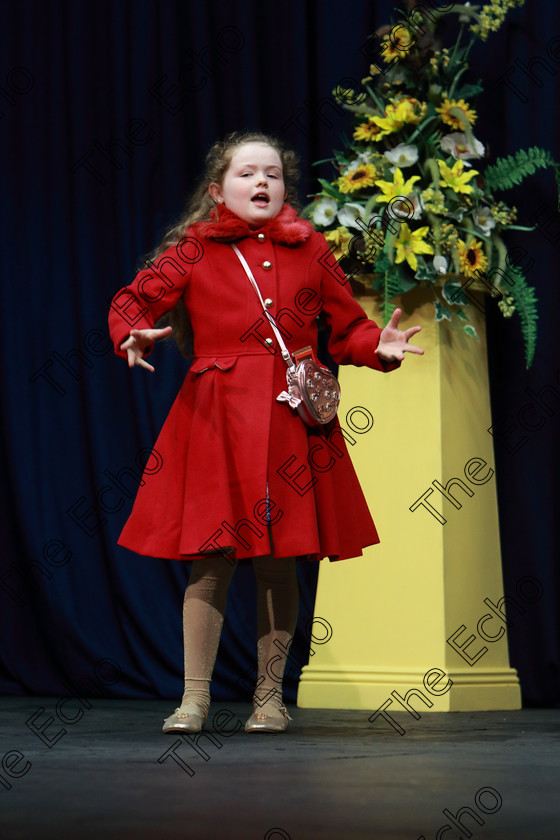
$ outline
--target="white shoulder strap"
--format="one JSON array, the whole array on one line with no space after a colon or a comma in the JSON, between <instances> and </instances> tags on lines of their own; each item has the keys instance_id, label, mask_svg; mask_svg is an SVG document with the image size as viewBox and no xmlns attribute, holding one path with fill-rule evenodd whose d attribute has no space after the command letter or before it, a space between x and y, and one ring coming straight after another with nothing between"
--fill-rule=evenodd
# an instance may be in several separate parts
<instances>
[{"instance_id":1,"label":"white shoulder strap","mask_svg":"<svg viewBox=\"0 0 560 840\"><path fill-rule=\"evenodd\" d=\"M274 318L265 306L260 290L248 264L246 260L238 248L235 244L230 243L230 245L237 255L247 275L249 280L257 295L261 304L263 312L269 321L280 346L282 355L286 364L290 367L294 365L291 355L286 346L279 331Z\"/></svg>"}]
</instances>

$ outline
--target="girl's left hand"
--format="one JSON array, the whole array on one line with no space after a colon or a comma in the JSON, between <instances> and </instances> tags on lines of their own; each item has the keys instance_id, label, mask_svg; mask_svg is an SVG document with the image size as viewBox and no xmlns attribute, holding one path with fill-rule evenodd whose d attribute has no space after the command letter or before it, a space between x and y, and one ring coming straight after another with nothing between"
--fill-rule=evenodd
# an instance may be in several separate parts
<instances>
[{"instance_id":1,"label":"girl's left hand","mask_svg":"<svg viewBox=\"0 0 560 840\"><path fill-rule=\"evenodd\" d=\"M374 352L383 360L388 362L401 361L404 359L404 352L409 352L421 355L424 355L424 350L416 346L408 344L408 340L415 334L422 330L422 326L417 326L411 327L404 331L398 330L398 323L403 311L397 307L394 312L389 322L382 332L380 338L378 346Z\"/></svg>"}]
</instances>

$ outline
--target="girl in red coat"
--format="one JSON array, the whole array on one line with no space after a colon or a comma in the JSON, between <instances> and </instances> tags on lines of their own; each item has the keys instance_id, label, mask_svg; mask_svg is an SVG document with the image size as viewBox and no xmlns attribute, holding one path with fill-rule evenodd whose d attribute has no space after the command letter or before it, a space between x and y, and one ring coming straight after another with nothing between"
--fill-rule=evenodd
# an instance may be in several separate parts
<instances>
[{"instance_id":1,"label":"girl in red coat","mask_svg":"<svg viewBox=\"0 0 560 840\"><path fill-rule=\"evenodd\" d=\"M307 346L317 349L317 315L324 319L329 333L329 352L337 364L364 365L384 372L399 367L405 352L424 353L407 340L422 328L398 329L399 309L384 330L368 319L333 262L327 241L294 211L296 174L295 155L264 134L234 134L214 145L207 156L207 172L182 221L170 231L147 268L113 298L109 322L116 353L128 359L129 366L155 370L145 359L156 340L173 333L182 346L188 330L192 339L193 361L154 447L155 470L149 460L131 513L118 543L141 554L193 562L183 608L185 686L181 705L164 723L163 731L199 732L208 717L211 680L225 612L228 587L237 563L252 563L257 581L258 679L246 732L284 732L290 719L282 700L282 678L298 615L296 561L352 558L379 540L351 462L338 420L316 427L308 426L288 403L275 399L286 387L286 366L263 308L231 243L238 247L256 279L266 308L275 318L291 354ZM156 322L168 312L172 326L156 328Z\"/></svg>"}]
</instances>

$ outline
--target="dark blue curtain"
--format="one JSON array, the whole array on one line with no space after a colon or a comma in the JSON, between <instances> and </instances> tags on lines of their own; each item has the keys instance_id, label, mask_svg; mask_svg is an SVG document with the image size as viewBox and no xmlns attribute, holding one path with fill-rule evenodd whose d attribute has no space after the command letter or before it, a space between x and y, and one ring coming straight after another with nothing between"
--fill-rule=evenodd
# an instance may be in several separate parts
<instances>
[{"instance_id":1,"label":"dark blue curtain","mask_svg":"<svg viewBox=\"0 0 560 840\"><path fill-rule=\"evenodd\" d=\"M2 555L0 569L1 693L64 695L70 686L125 697L179 697L182 689L181 605L189 567L176 562L138 557L115 545L129 511L142 468L184 376L187 364L170 345L158 346L153 357L156 375L129 369L112 354L106 327L108 303L180 211L200 172L209 144L232 129L260 129L277 133L298 150L303 163L302 199L316 190L314 160L327 158L351 126L350 116L335 107L329 95L338 81L362 78L369 66L360 49L367 35L391 16L392 2L354 0L350 3L240 0L207 3L194 0L25 0L4 3L0 44L0 157L3 166L1 211L2 325ZM543 595L510 630L511 662L521 673L525 703L553 705L560 701L558 545L557 426L560 377L554 317L560 305L556 267L560 231L551 177L542 173L514 194L523 224L535 215L543 227L519 241L536 261L528 276L538 289L540 320L538 352L532 371L525 371L518 326L489 311L489 328L493 413L505 428L517 424L517 434L495 442L506 592L514 598L518 581L529 574L542 582ZM551 0L516 10L503 30L472 54L475 71L493 85L480 108L480 131L496 156L537 144L560 155L555 105L560 91L560 54L554 42L560 14ZM247 699L252 684L255 653L255 588L252 569L240 567L234 576L213 688L216 699ZM300 667L306 662L318 566L300 563L301 611L287 679L287 700L294 700ZM532 414L519 412L530 399L538 402Z\"/></svg>"}]
</instances>

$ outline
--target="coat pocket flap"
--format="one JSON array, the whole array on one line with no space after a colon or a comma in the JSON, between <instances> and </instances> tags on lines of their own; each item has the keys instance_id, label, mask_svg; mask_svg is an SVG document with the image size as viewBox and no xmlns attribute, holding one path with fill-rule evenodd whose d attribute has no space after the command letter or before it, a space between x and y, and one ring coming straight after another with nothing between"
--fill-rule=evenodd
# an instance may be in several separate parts
<instances>
[{"instance_id":1,"label":"coat pocket flap","mask_svg":"<svg viewBox=\"0 0 560 840\"><path fill-rule=\"evenodd\" d=\"M208 370L215 368L225 371L230 370L235 364L237 360L237 356L228 356L224 357L205 357L195 359L191 365L190 370L194 373L202 373Z\"/></svg>"}]
</instances>

